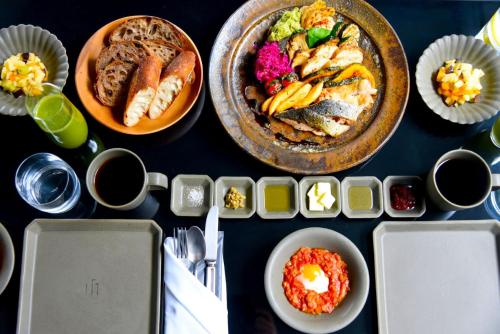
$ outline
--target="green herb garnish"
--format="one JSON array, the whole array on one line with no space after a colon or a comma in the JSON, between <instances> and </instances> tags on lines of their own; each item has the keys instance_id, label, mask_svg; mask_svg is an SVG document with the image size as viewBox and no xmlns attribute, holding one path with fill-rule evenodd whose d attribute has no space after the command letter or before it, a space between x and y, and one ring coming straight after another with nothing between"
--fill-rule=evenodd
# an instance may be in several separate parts
<instances>
[{"instance_id":1,"label":"green herb garnish","mask_svg":"<svg viewBox=\"0 0 500 334\"><path fill-rule=\"evenodd\" d=\"M312 28L308 30L307 35L307 43L309 48L313 48L319 42L324 39L325 39L330 36L331 31L327 29L321 28Z\"/></svg>"},{"instance_id":2,"label":"green herb garnish","mask_svg":"<svg viewBox=\"0 0 500 334\"><path fill-rule=\"evenodd\" d=\"M334 26L331 31L330 36L332 39L337 37L337 32L338 34L339 30L343 24L343 22L342 21L338 21Z\"/></svg>"}]
</instances>

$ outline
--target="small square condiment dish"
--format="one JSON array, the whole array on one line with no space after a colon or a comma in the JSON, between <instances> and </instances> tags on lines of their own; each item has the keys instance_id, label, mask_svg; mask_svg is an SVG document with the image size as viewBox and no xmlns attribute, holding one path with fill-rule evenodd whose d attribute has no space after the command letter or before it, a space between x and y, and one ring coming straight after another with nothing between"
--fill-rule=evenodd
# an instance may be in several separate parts
<instances>
[{"instance_id":1,"label":"small square condiment dish","mask_svg":"<svg viewBox=\"0 0 500 334\"><path fill-rule=\"evenodd\" d=\"M307 218L332 218L337 217L341 210L340 183L338 179L332 176L308 176L303 178L299 183L299 191L300 211L303 216ZM335 201L330 209L326 209L326 208L322 211L314 211L310 210L308 202L309 200L307 195L309 191L313 186L315 184L320 182L330 183L331 189L331 193L335 199Z\"/></svg>"},{"instance_id":2,"label":"small square condiment dish","mask_svg":"<svg viewBox=\"0 0 500 334\"><path fill-rule=\"evenodd\" d=\"M257 214L264 219L287 219L295 217L299 211L299 189L297 181L292 177L263 177L256 183L257 191ZM287 210L275 211L268 210L266 206L266 188L274 186L284 186L288 187L289 203Z\"/></svg>"},{"instance_id":3,"label":"small square condiment dish","mask_svg":"<svg viewBox=\"0 0 500 334\"><path fill-rule=\"evenodd\" d=\"M222 176L217 179L215 183L215 205L217 205L219 209L219 216L222 218L249 218L256 212L256 186L254 181L249 177L230 177ZM225 197L231 187L235 187L245 198L245 207L243 208L232 209L225 206Z\"/></svg>"},{"instance_id":4,"label":"small square condiment dish","mask_svg":"<svg viewBox=\"0 0 500 334\"><path fill-rule=\"evenodd\" d=\"M381 216L384 211L383 204L384 204L383 199L382 183L378 178L371 176L364 176L360 177L348 177L344 178L341 184L342 211L346 217L356 219L377 218ZM361 209L363 210L352 209L349 196L351 187L369 187L372 205L369 209Z\"/></svg>"},{"instance_id":5,"label":"small square condiment dish","mask_svg":"<svg viewBox=\"0 0 500 334\"><path fill-rule=\"evenodd\" d=\"M207 175L195 175L179 174L172 180L171 189L171 197L170 208L173 213L178 216L189 216L198 217L207 214L214 202L214 181Z\"/></svg>"},{"instance_id":6,"label":"small square condiment dish","mask_svg":"<svg viewBox=\"0 0 500 334\"><path fill-rule=\"evenodd\" d=\"M423 182L421 178L417 176L388 176L383 180L384 203L385 212L390 216L396 218L417 218L422 216L426 211L426 207ZM398 185L413 186L416 202L414 209L404 210L398 210L392 207L391 192L391 186L400 184Z\"/></svg>"}]
</instances>

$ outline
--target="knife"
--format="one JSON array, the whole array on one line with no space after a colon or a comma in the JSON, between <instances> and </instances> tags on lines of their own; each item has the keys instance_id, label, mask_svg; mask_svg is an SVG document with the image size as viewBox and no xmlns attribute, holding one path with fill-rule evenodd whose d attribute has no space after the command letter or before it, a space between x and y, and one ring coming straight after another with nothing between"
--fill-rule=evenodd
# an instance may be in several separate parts
<instances>
[{"instance_id":1,"label":"knife","mask_svg":"<svg viewBox=\"0 0 500 334\"><path fill-rule=\"evenodd\" d=\"M218 221L219 215L217 206L212 206L207 216L205 228L206 253L205 258L206 267L205 270L205 285L215 294L215 286L216 280L215 281L216 272L215 274L216 267L218 236Z\"/></svg>"}]
</instances>

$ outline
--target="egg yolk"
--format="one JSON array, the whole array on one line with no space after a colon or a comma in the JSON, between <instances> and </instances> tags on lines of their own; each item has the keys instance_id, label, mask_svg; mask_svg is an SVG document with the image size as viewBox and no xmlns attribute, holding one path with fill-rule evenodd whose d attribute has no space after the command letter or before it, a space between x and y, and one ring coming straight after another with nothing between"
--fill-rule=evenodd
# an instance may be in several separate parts
<instances>
[{"instance_id":1,"label":"egg yolk","mask_svg":"<svg viewBox=\"0 0 500 334\"><path fill-rule=\"evenodd\" d=\"M322 271L320 266L317 264L305 264L302 268L302 273L304 278L310 281L315 281L316 277L320 276Z\"/></svg>"}]
</instances>

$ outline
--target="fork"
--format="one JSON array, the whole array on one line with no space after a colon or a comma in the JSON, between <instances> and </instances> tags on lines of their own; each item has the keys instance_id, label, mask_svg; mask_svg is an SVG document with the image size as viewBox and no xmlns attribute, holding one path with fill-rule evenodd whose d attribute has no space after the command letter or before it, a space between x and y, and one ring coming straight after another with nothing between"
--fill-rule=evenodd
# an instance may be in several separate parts
<instances>
[{"instance_id":1,"label":"fork","mask_svg":"<svg viewBox=\"0 0 500 334\"><path fill-rule=\"evenodd\" d=\"M186 228L175 228L173 232L174 241L174 245L176 256L177 258L181 260L186 267L189 268L188 252L187 247L187 232Z\"/></svg>"}]
</instances>

